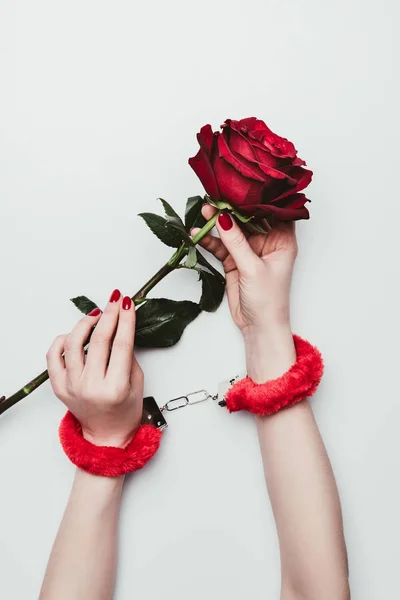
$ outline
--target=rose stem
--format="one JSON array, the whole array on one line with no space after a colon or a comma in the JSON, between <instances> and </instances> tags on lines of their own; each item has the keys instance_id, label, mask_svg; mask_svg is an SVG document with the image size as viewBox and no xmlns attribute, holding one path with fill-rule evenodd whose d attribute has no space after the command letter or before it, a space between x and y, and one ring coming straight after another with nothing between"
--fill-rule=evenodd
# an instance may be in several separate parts
<instances>
[{"instance_id":1,"label":"rose stem","mask_svg":"<svg viewBox=\"0 0 400 600\"><path fill-rule=\"evenodd\" d=\"M145 298L149 291L152 289L163 279L178 266L183 257L187 254L188 249L183 243L180 248L174 252L169 261L158 270L132 297L133 302L139 301ZM3 397L0 398L0 415L30 394L50 377L47 370L36 377L15 393L7 398ZM217 218L221 211L218 211L203 227L193 238L193 243L196 244L206 235L210 232L215 225Z\"/></svg>"}]
</instances>

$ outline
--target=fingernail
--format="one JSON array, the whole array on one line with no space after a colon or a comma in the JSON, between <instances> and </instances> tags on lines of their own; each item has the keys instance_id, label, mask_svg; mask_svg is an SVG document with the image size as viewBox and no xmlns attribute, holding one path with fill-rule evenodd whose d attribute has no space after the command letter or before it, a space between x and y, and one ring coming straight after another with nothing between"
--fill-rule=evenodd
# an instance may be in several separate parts
<instances>
[{"instance_id":1,"label":"fingernail","mask_svg":"<svg viewBox=\"0 0 400 600\"><path fill-rule=\"evenodd\" d=\"M221 213L218 218L218 221L223 230L227 231L231 229L233 224L233 222L229 214L227 213Z\"/></svg>"},{"instance_id":2,"label":"fingernail","mask_svg":"<svg viewBox=\"0 0 400 600\"><path fill-rule=\"evenodd\" d=\"M118 289L115 289L112 293L110 297L110 302L113 303L117 302L120 299L121 293Z\"/></svg>"},{"instance_id":3,"label":"fingernail","mask_svg":"<svg viewBox=\"0 0 400 600\"><path fill-rule=\"evenodd\" d=\"M94 317L98 316L101 312L102 311L98 308L93 309L89 314L88 312L88 316L93 317Z\"/></svg>"},{"instance_id":4,"label":"fingernail","mask_svg":"<svg viewBox=\"0 0 400 600\"><path fill-rule=\"evenodd\" d=\"M132 305L132 301L130 297L129 296L125 296L123 299L122 304L122 308L125 310L130 310L130 309Z\"/></svg>"}]
</instances>

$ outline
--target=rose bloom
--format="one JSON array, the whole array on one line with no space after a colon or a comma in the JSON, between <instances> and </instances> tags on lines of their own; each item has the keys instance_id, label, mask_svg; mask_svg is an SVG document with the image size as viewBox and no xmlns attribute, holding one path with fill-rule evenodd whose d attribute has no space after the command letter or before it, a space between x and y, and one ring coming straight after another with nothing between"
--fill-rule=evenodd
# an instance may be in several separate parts
<instances>
[{"instance_id":1,"label":"rose bloom","mask_svg":"<svg viewBox=\"0 0 400 600\"><path fill-rule=\"evenodd\" d=\"M201 181L206 191L212 200L225 202L244 214L264 218L272 217L284 221L290 221L309 218L309 213L305 205L309 201L302 192L311 182L313 172L303 167L307 164L297 156L297 150L291 142L272 132L263 121L250 117L238 121L227 119L221 127L222 131L213 132L210 125L205 125L197 135L200 148L196 156L189 159L189 163Z\"/></svg>"}]
</instances>

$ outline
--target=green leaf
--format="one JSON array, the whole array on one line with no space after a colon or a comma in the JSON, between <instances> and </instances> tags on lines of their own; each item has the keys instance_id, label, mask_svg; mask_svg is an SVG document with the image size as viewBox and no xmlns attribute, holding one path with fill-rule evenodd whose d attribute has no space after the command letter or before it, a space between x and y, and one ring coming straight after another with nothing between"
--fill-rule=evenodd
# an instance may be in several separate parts
<instances>
[{"instance_id":1,"label":"green leaf","mask_svg":"<svg viewBox=\"0 0 400 600\"><path fill-rule=\"evenodd\" d=\"M190 232L191 228L196 227L203 227L207 221L201 214L201 210L204 203L204 199L200 196L193 197L189 197L187 201L185 212L185 226L187 231Z\"/></svg>"},{"instance_id":2,"label":"green leaf","mask_svg":"<svg viewBox=\"0 0 400 600\"><path fill-rule=\"evenodd\" d=\"M221 279L215 275L204 270L200 270L200 278L202 282L202 293L199 305L200 305L201 309L208 312L213 312L221 305L225 290L225 281L223 277L221 282Z\"/></svg>"},{"instance_id":3,"label":"green leaf","mask_svg":"<svg viewBox=\"0 0 400 600\"><path fill-rule=\"evenodd\" d=\"M166 299L149 299L137 309L136 318L136 325L135 344L140 347L157 348L162 348L171 346L177 343L181 337L184 330L188 324L196 318L201 311L200 306L196 303L188 301L177 301Z\"/></svg>"},{"instance_id":4,"label":"green leaf","mask_svg":"<svg viewBox=\"0 0 400 600\"><path fill-rule=\"evenodd\" d=\"M188 252L188 256L186 261L185 262L185 266L188 268L193 268L197 263L197 251L195 247L194 246L190 246Z\"/></svg>"},{"instance_id":5,"label":"green leaf","mask_svg":"<svg viewBox=\"0 0 400 600\"><path fill-rule=\"evenodd\" d=\"M254 216L245 216L235 210L233 210L232 213L237 219L243 223L247 223L253 219L254 219Z\"/></svg>"},{"instance_id":6,"label":"green leaf","mask_svg":"<svg viewBox=\"0 0 400 600\"><path fill-rule=\"evenodd\" d=\"M167 201L161 198L159 198L163 205L165 211L166 217L166 225L170 230L174 230L180 237L180 241L188 244L189 245L193 245L192 239L185 229L185 226L181 218Z\"/></svg>"},{"instance_id":7,"label":"green leaf","mask_svg":"<svg viewBox=\"0 0 400 600\"><path fill-rule=\"evenodd\" d=\"M192 239L186 230L184 225L180 218L173 217L167 217L166 222L168 228L177 233L180 237L181 241L185 242L190 246L194 245Z\"/></svg>"},{"instance_id":8,"label":"green leaf","mask_svg":"<svg viewBox=\"0 0 400 600\"><path fill-rule=\"evenodd\" d=\"M167 226L167 220L163 217L159 215L151 213L140 213L139 216L142 217L152 232L166 245L174 248L178 248L181 244L182 239L175 229L171 228Z\"/></svg>"},{"instance_id":9,"label":"green leaf","mask_svg":"<svg viewBox=\"0 0 400 600\"><path fill-rule=\"evenodd\" d=\"M96 308L98 308L96 304L88 298L85 296L77 296L79 297L71 298L71 301L80 311L81 312L86 315Z\"/></svg>"},{"instance_id":10,"label":"green leaf","mask_svg":"<svg viewBox=\"0 0 400 600\"><path fill-rule=\"evenodd\" d=\"M159 198L159 199L163 205L166 216L175 218L180 221L183 226L183 222L178 214L167 201L161 198Z\"/></svg>"},{"instance_id":11,"label":"green leaf","mask_svg":"<svg viewBox=\"0 0 400 600\"><path fill-rule=\"evenodd\" d=\"M201 252L198 251L197 256L197 260L198 264L199 264L206 268L214 275L219 278L221 282L225 285L225 279L224 277L218 270L214 268L204 256Z\"/></svg>"}]
</instances>

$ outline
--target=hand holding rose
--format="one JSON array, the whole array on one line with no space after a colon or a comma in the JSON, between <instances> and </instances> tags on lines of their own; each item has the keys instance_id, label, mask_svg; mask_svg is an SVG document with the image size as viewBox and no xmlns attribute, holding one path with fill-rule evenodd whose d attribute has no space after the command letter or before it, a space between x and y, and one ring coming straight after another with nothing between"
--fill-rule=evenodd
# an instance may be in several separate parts
<instances>
[{"instance_id":1,"label":"hand holding rose","mask_svg":"<svg viewBox=\"0 0 400 600\"><path fill-rule=\"evenodd\" d=\"M271 338L270 323L284 325L286 339L290 331L289 316L289 294L291 274L296 253L296 243L292 221L309 218L307 199L303 191L311 183L312 175L290 141L272 132L262 120L251 117L239 120L226 119L221 132L213 132L210 125L205 125L197 136L200 148L196 156L189 159L189 163L203 184L208 196L192 196L187 199L184 218L180 216L166 200L161 199L165 216L148 212L140 214L152 232L161 242L174 249L170 259L130 298L138 304L136 332L136 344L145 347L169 347L178 342L185 328L203 311L214 312L221 303L225 289L225 281L221 274L211 266L196 246L201 245L215 254L224 264L229 302L234 320L248 339L256 334L257 340L264 340L266 327ZM198 274L202 290L199 302L149 297L150 290L177 268L194 269ZM45 370L9 397L0 396L0 415L30 394L48 379L49 373ZM97 306L88 296L80 295L71 300L86 315ZM231 215L244 224L244 228L265 233L250 236L248 242ZM217 220L221 241L209 235ZM190 237L191 228L195 228L195 239ZM271 230L266 238L267 219ZM200 212L203 202L206 206Z\"/></svg>"},{"instance_id":2,"label":"hand holding rose","mask_svg":"<svg viewBox=\"0 0 400 600\"><path fill-rule=\"evenodd\" d=\"M288 351L294 363L295 353L290 323L290 290L293 268L297 253L297 245L294 224L281 222L276 225L268 235L255 233L247 237L228 213L223 213L218 217L217 226L220 239L210 234L203 238L200 244L222 262L226 276L226 290L232 318L243 334L246 352L248 374L258 383L282 374L279 354L282 350L282 365L287 361ZM204 217L210 219L215 209L208 205L204 205L202 211ZM275 365L272 371L267 368L273 363ZM191 234L197 233L195 228Z\"/></svg>"}]
</instances>

